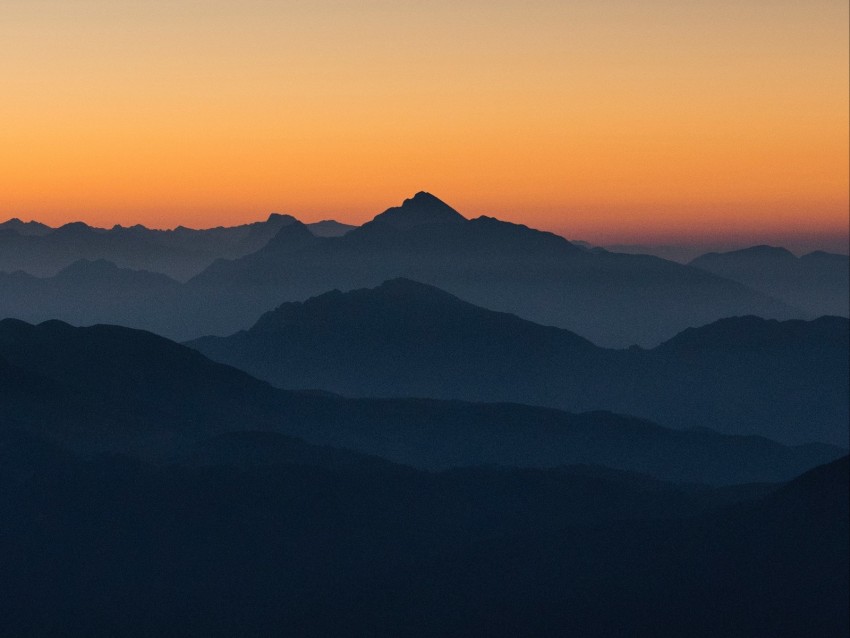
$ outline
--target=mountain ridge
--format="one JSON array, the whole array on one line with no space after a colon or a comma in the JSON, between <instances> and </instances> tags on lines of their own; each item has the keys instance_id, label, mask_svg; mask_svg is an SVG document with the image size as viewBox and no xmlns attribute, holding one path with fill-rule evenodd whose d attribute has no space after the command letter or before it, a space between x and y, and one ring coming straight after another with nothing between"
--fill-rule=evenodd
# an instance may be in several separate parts
<instances>
[{"instance_id":1,"label":"mountain ridge","mask_svg":"<svg viewBox=\"0 0 850 638\"><path fill-rule=\"evenodd\" d=\"M429 470L486 465L546 468L577 464L601 465L677 481L720 484L786 479L843 453L838 447L812 445L792 448L758 437L733 437L705 430L698 432L675 431L641 419L604 412L577 414L513 404L482 404L454 401L399 399L354 399L279 390L236 369L213 362L196 351L150 333L115 326L73 327L55 320L37 326L8 319L0 323L0 359L9 364L0 369L0 407L8 422L46 440L72 446L76 451L142 454L160 462L193 448L201 440L234 431L265 430L299 438L311 444L342 448ZM21 387L29 387L34 394L21 393Z\"/></svg>"},{"instance_id":2,"label":"mountain ridge","mask_svg":"<svg viewBox=\"0 0 850 638\"><path fill-rule=\"evenodd\" d=\"M55 228L34 221L25 223L16 218L0 223L0 271L11 272L20 270L41 277L52 276L78 259L105 259L125 268L158 272L179 280L185 280L198 273L219 257L234 259L260 249L283 227L299 220L288 214L272 213L264 220L235 226L194 229L183 226L165 230L152 228L139 224L124 226L117 224L108 229L91 226L83 222L70 222ZM307 224L311 232L319 236L340 236L356 227L329 220Z\"/></svg>"},{"instance_id":3,"label":"mountain ridge","mask_svg":"<svg viewBox=\"0 0 850 638\"><path fill-rule=\"evenodd\" d=\"M610 409L647 418L675 427L709 426L718 430L759 433L788 442L819 440L846 445L850 379L846 368L850 323L845 318L825 317L815 320L767 320L751 316L722 319L698 328L689 328L653 348L605 349L567 330L536 324L511 314L481 308L435 287L398 277L375 288L329 292L302 302L288 302L262 315L253 327L226 337L205 337L187 343L214 359L239 367L284 388L319 388L344 395L390 397L415 396L486 401L510 401L573 410Z\"/></svg>"},{"instance_id":4,"label":"mountain ridge","mask_svg":"<svg viewBox=\"0 0 850 638\"><path fill-rule=\"evenodd\" d=\"M730 280L696 269L657 258L586 250L557 235L483 216L468 221L441 202L454 222L396 226L373 220L341 237L299 246L291 252L273 244L235 261L218 261L188 282L189 293L217 303L221 313L207 317L199 328L208 334L226 334L245 327L245 312L257 317L282 300L301 301L331 289L349 290L377 285L386 280L401 276L436 286L478 305L522 316L535 322L567 328L603 345L653 344L688 326L735 314L756 314L785 318L801 314L787 305ZM404 214L403 206L391 210L391 217Z\"/></svg>"},{"instance_id":5,"label":"mountain ridge","mask_svg":"<svg viewBox=\"0 0 850 638\"><path fill-rule=\"evenodd\" d=\"M468 220L435 197L422 193L389 214L391 219L404 218L400 226L376 220L337 237L317 237L301 223L279 216L253 226L205 231L202 237L189 231L169 231L156 236L158 243L151 254L152 240L142 231L121 229L132 249L135 269L155 271L149 260L172 260L188 266L182 246L195 246L190 261L209 265L179 286L162 280L155 288L148 275L139 275L138 286L129 272L119 284L81 278L70 287L52 279L32 280L0 273L0 315L37 321L58 317L76 324L115 323L152 330L180 341L210 334L228 334L244 328L282 300L300 301L335 288L342 290L370 287L396 277L404 277L439 287L477 305L570 330L606 347L623 347L633 344L650 347L690 326L701 325L726 316L753 314L777 318L806 318L806 313L730 279L658 258L586 250L557 235L483 216ZM109 232L88 232L75 251L90 242L92 251L110 238ZM257 241L263 245L249 254L221 254L215 246L243 252L247 242ZM73 261L62 249L50 248L54 259ZM412 211L413 218L430 222L412 226L407 214ZM111 261L125 269L129 255ZM16 252L0 250L0 271L3 257ZM46 235L42 248L46 251L52 235ZM250 230L262 227L259 240Z\"/></svg>"},{"instance_id":6,"label":"mountain ridge","mask_svg":"<svg viewBox=\"0 0 850 638\"><path fill-rule=\"evenodd\" d=\"M784 248L762 245L734 251L706 253L690 261L691 266L735 280L802 309L811 315L830 315L850 316L850 256L816 251L797 257Z\"/></svg>"}]
</instances>

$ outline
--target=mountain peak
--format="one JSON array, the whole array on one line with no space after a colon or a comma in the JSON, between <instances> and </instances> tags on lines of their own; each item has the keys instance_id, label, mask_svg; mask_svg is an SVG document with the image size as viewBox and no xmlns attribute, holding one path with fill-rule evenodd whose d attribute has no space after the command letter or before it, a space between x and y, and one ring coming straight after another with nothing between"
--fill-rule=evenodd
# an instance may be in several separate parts
<instances>
[{"instance_id":1,"label":"mountain peak","mask_svg":"<svg viewBox=\"0 0 850 638\"><path fill-rule=\"evenodd\" d=\"M389 225L401 229L409 229L417 226L435 224L458 223L467 221L462 215L443 201L431 194L421 190L411 198L405 199L401 206L391 208L373 218L372 223L379 223Z\"/></svg>"},{"instance_id":2,"label":"mountain peak","mask_svg":"<svg viewBox=\"0 0 850 638\"><path fill-rule=\"evenodd\" d=\"M268 223L279 223L283 222L288 223L292 223L298 220L291 215L274 212L269 214L269 215L266 221Z\"/></svg>"},{"instance_id":3,"label":"mountain peak","mask_svg":"<svg viewBox=\"0 0 850 638\"><path fill-rule=\"evenodd\" d=\"M402 205L403 206L410 204L425 205L441 205L447 207L449 206L432 194L426 191L419 191L411 198L405 199Z\"/></svg>"},{"instance_id":4,"label":"mountain peak","mask_svg":"<svg viewBox=\"0 0 850 638\"><path fill-rule=\"evenodd\" d=\"M316 238L310 231L308 227L297 219L293 218L291 222L284 219L276 233L268 242L265 249L275 249L281 247L291 248L297 246L312 243Z\"/></svg>"},{"instance_id":5,"label":"mountain peak","mask_svg":"<svg viewBox=\"0 0 850 638\"><path fill-rule=\"evenodd\" d=\"M85 223L80 221L66 223L58 228L53 232L58 235L63 235L69 237L82 237L94 234L94 229Z\"/></svg>"}]
</instances>

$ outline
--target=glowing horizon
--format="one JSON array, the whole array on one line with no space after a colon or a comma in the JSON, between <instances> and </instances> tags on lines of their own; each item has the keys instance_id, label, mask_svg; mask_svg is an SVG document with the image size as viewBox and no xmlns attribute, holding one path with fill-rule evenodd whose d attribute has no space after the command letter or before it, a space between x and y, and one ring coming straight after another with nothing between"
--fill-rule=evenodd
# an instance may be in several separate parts
<instances>
[{"instance_id":1,"label":"glowing horizon","mask_svg":"<svg viewBox=\"0 0 850 638\"><path fill-rule=\"evenodd\" d=\"M0 8L0 118L1 218L33 219L53 225L80 220L97 226L210 227L255 221L279 211L309 222L330 218L357 225L422 189L433 193L470 218L485 214L597 243L740 238L848 237L850 198L848 4L831 0L758 2L649 0L638 4L622 0L517 2L513 0L421 3L368 0L357 6L338 0L305 3L263 1L6 0Z\"/></svg>"}]
</instances>

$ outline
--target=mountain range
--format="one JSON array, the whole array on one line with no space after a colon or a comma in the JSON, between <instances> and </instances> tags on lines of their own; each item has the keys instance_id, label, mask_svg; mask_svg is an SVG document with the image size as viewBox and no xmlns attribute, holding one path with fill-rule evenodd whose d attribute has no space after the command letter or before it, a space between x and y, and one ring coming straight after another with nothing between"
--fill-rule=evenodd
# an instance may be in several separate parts
<instances>
[{"instance_id":1,"label":"mountain range","mask_svg":"<svg viewBox=\"0 0 850 638\"><path fill-rule=\"evenodd\" d=\"M334 288L345 290L374 286L390 278L405 277L442 288L466 300L491 309L512 312L530 320L570 329L602 345L627 345L657 342L685 328L726 316L749 314L771 317L792 317L797 311L784 304L726 279L658 258L589 251L572 244L560 236L485 217L468 220L438 198L423 192L375 217L371 221L339 238L317 238L301 225L290 224L262 249L238 260L216 262L188 283L193 292L222 310L215 316L199 317L197 324L209 334L226 334L242 328L246 310L258 315L283 301L298 301Z\"/></svg>"},{"instance_id":2,"label":"mountain range","mask_svg":"<svg viewBox=\"0 0 850 638\"><path fill-rule=\"evenodd\" d=\"M283 388L325 390L349 396L422 397L476 401L507 401L579 411L606 409L647 418L675 428L707 427L733 434L758 434L788 443L822 441L847 446L850 415L850 320L839 317L824 317L811 321L780 321L749 317L729 318L682 332L653 349L606 350L571 332L526 321L514 315L483 309L428 285L397 278L375 288L346 292L335 291L301 302L288 302L263 315L253 327L226 337L207 337L187 343L212 359L232 365Z\"/></svg>"},{"instance_id":3,"label":"mountain range","mask_svg":"<svg viewBox=\"0 0 850 638\"><path fill-rule=\"evenodd\" d=\"M841 306L839 260L820 254L772 268L759 255L717 256L686 266L647 256L621 255L487 217L469 220L433 196L423 192L354 229L330 221L309 226L276 214L263 223L205 231L46 225L15 220L0 225L0 263L28 265L0 278L0 636L404 636L417 637L614 636L846 636L850 631L850 462L847 458L850 319L816 313Z\"/></svg>"},{"instance_id":4,"label":"mountain range","mask_svg":"<svg viewBox=\"0 0 850 638\"><path fill-rule=\"evenodd\" d=\"M156 462L131 454L82 454L4 423L0 430L0 559L0 631L5 635L277 635L283 626L291 636L367 635L446 636L659 636L845 636L848 629L848 461L846 456L785 483L714 488L673 484L634 474L586 466L537 469L474 467L434 473L415 470L351 452L312 446L273 432L236 432L208 438L183 459ZM208 375L228 377L220 366L209 365ZM206 386L190 379L190 390Z\"/></svg>"},{"instance_id":5,"label":"mountain range","mask_svg":"<svg viewBox=\"0 0 850 638\"><path fill-rule=\"evenodd\" d=\"M850 256L817 251L797 257L784 248L767 246L755 246L747 249L720 253L708 253L691 261L690 265L712 273L738 281L816 316L827 314L846 316L850 315Z\"/></svg>"},{"instance_id":6,"label":"mountain range","mask_svg":"<svg viewBox=\"0 0 850 638\"><path fill-rule=\"evenodd\" d=\"M77 324L114 323L152 330L170 338L185 340L211 334L225 335L250 326L262 313L284 301L299 301L334 288L345 290L373 286L393 277L406 277L434 285L484 307L513 313L537 322L569 329L603 346L654 345L684 329L729 316L752 314L770 318L803 317L805 312L731 280L695 268L648 256L618 254L581 248L556 235L486 217L469 220L432 195L421 192L398 207L389 209L369 222L338 237L317 237L308 227L294 220L281 225L276 234L258 250L235 259L219 259L183 285L163 276L155 283L149 273L118 268L110 277L121 284L112 284L101 261L79 261L51 278L41 279L20 273L0 275L0 315L38 322L56 318ZM120 297L129 301L118 305L112 300Z\"/></svg>"},{"instance_id":7,"label":"mountain range","mask_svg":"<svg viewBox=\"0 0 850 638\"><path fill-rule=\"evenodd\" d=\"M54 320L37 326L14 320L0 321L0 412L6 425L83 453L131 453L164 462L190 454L200 442L232 431L263 430L302 438L309 443L337 447L382 457L394 462L432 470L493 464L532 468L551 468L572 464L590 464L649 474L661 479L716 484L782 480L842 454L842 448L828 445L785 446L763 438L722 435L707 429L684 431L671 430L640 419L603 412L577 414L513 404L490 404L413 399L347 399L325 393L294 393L275 388L233 368L213 362L189 348L149 333L113 326L75 328Z\"/></svg>"},{"instance_id":8,"label":"mountain range","mask_svg":"<svg viewBox=\"0 0 850 638\"><path fill-rule=\"evenodd\" d=\"M158 272L181 281L197 274L218 258L235 259L260 249L284 226L296 222L291 215L271 214L266 221L234 226L198 230L179 226L172 230L149 229L141 225L126 227L117 225L109 229L93 227L81 222L74 222L55 228L36 222L23 222L16 218L0 223L0 273L21 271L40 277L50 277L79 260L107 260L122 268ZM328 220L306 225L316 236L339 236L355 227Z\"/></svg>"}]
</instances>

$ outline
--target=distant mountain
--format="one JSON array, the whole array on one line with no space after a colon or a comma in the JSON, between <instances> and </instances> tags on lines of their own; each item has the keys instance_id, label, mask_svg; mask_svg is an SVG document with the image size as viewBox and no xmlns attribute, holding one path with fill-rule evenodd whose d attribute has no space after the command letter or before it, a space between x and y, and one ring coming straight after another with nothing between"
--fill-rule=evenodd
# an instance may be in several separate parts
<instances>
[{"instance_id":1,"label":"distant mountain","mask_svg":"<svg viewBox=\"0 0 850 638\"><path fill-rule=\"evenodd\" d=\"M296 224L282 228L276 239L257 252L233 261L217 261L187 284L192 297L204 302L196 314L198 328L208 334L225 334L246 327L246 316L257 316L282 300L298 301L334 288L346 290L377 285L390 278L404 277L435 285L481 306L514 313L531 320L570 329L598 343L611 346L656 343L683 329L727 316L746 314L787 318L800 312L742 285L698 270L652 257L588 251L556 235L486 217L468 220L429 193L420 193L340 238L315 238Z\"/></svg>"},{"instance_id":2,"label":"distant mountain","mask_svg":"<svg viewBox=\"0 0 850 638\"><path fill-rule=\"evenodd\" d=\"M370 222L364 225L367 229L386 227L406 231L423 226L450 224L462 224L467 220L456 211L444 202L427 192L419 192L411 198L403 202L401 206L391 208L378 215Z\"/></svg>"},{"instance_id":3,"label":"distant mountain","mask_svg":"<svg viewBox=\"0 0 850 638\"><path fill-rule=\"evenodd\" d=\"M11 274L0 273L0 317L12 317L26 321L41 322L46 317L57 317L77 325L88 325L105 322L145 328L156 332L173 330L179 319L170 313L181 303L182 286L164 274L120 268L105 260L80 260L69 265L53 277L39 278L19 271Z\"/></svg>"},{"instance_id":4,"label":"distant mountain","mask_svg":"<svg viewBox=\"0 0 850 638\"><path fill-rule=\"evenodd\" d=\"M267 220L238 226L196 230L180 226L173 230L157 230L138 225L127 227L117 225L110 229L95 228L80 222L74 222L55 229L37 222L25 223L16 218L0 224L0 272L14 272L20 270L36 276L49 277L78 260L108 260L123 268L159 272L179 280L185 280L198 273L218 258L235 259L262 248L282 227L297 221L291 215L271 214ZM340 236L355 227L329 220L307 225L317 236Z\"/></svg>"},{"instance_id":5,"label":"distant mountain","mask_svg":"<svg viewBox=\"0 0 850 638\"><path fill-rule=\"evenodd\" d=\"M289 302L262 316L252 328L226 337L207 337L187 343L215 360L232 365L286 389L316 388L351 396L396 397L412 396L479 401L512 401L578 411L606 409L640 416L676 428L708 427L733 434L759 434L789 443L820 441L847 446L850 415L850 321L830 316L813 321L779 321L748 317L724 319L699 328L688 329L654 349L611 350L600 348L569 331L538 325L511 315L479 308L431 286L397 278L372 289L327 293L302 303Z\"/></svg>"},{"instance_id":6,"label":"distant mountain","mask_svg":"<svg viewBox=\"0 0 850 638\"><path fill-rule=\"evenodd\" d=\"M281 300L299 301L334 288L345 290L376 285L390 278L407 277L435 285L480 305L575 331L605 346L653 345L683 329L727 316L746 314L784 318L803 314L783 303L731 281L703 271L653 257L615 254L576 246L559 236L486 217L468 220L432 195L421 193L341 236L318 237L305 225L287 216L272 216L267 222L230 229L151 231L137 227L104 231L71 224L43 237L16 239L41 242L42 255L33 262L55 266L81 252L102 255L117 237L125 237L140 259L129 260L126 253L105 257L120 267L178 273L164 266L173 255L187 256L187 246L194 246L199 259L177 268L183 276L226 244L227 257L257 249L238 258L220 258L179 288L179 296L166 289L162 295L103 287L86 309L88 321L125 323L132 327L155 330L170 338L184 340L210 334L228 334L246 327ZM11 294L0 302L0 315L38 321L56 318L77 322L77 314L68 313L62 304L29 304L29 282L0 273L0 286ZM133 296L138 313L116 313L107 300L118 295ZM0 255L20 255L20 250L0 247ZM151 262L151 244L164 253ZM36 290L54 284L35 284Z\"/></svg>"},{"instance_id":7,"label":"distant mountain","mask_svg":"<svg viewBox=\"0 0 850 638\"><path fill-rule=\"evenodd\" d=\"M344 448L425 469L494 465L547 469L570 464L600 465L672 480L719 484L782 480L841 454L840 448L818 445L787 447L758 437L732 437L709 431L674 431L637 419L602 412L575 414L511 404L481 404L404 399L389 400L347 399L316 393L294 393L276 389L233 368L210 361L197 352L146 332L111 326L76 328L54 321L35 326L17 320L0 321L0 412L6 425L81 452L121 452L163 460L192 453L200 442L231 432L263 430L299 437L310 443Z\"/></svg>"},{"instance_id":8,"label":"distant mountain","mask_svg":"<svg viewBox=\"0 0 850 638\"><path fill-rule=\"evenodd\" d=\"M650 255L679 263L686 264L705 252L707 248L698 246L667 244L658 245L646 244L606 244L603 249L611 252L631 254Z\"/></svg>"},{"instance_id":9,"label":"distant mountain","mask_svg":"<svg viewBox=\"0 0 850 638\"><path fill-rule=\"evenodd\" d=\"M755 246L750 248L730 252L705 254L691 261L690 265L739 282L806 311L813 316L828 314L842 316L850 316L850 256L817 251L798 257L783 248L764 246Z\"/></svg>"},{"instance_id":10,"label":"distant mountain","mask_svg":"<svg viewBox=\"0 0 850 638\"><path fill-rule=\"evenodd\" d=\"M25 222L17 218L13 218L1 223L0 224L0 236L13 233L24 236L41 236L50 233L53 229L48 226L35 221Z\"/></svg>"},{"instance_id":11,"label":"distant mountain","mask_svg":"<svg viewBox=\"0 0 850 638\"><path fill-rule=\"evenodd\" d=\"M324 220L322 221L306 224L313 234L320 237L336 237L341 236L354 229L357 226L341 223L334 220Z\"/></svg>"}]
</instances>

